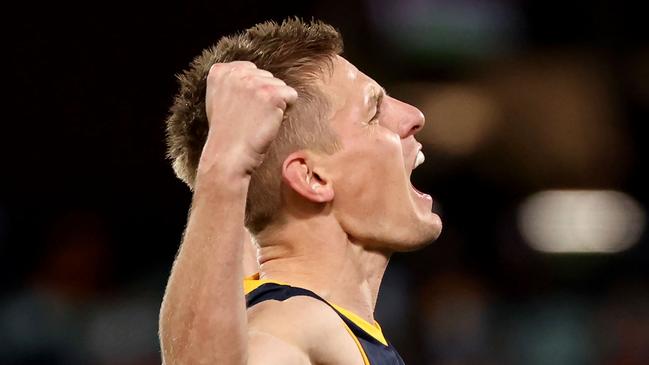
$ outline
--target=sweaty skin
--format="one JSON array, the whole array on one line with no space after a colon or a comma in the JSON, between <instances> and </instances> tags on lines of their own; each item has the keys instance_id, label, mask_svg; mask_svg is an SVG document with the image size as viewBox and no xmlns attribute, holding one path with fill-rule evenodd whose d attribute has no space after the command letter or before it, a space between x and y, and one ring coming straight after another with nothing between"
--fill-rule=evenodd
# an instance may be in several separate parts
<instances>
[{"instance_id":1,"label":"sweaty skin","mask_svg":"<svg viewBox=\"0 0 649 365\"><path fill-rule=\"evenodd\" d=\"M221 364L363 364L359 350L338 316L325 304L309 297L293 297L283 302L265 301L246 311L241 281L244 273L243 243L247 234L243 226L245 202L250 176L274 137L286 107L296 100L296 92L249 62L216 64L210 72L206 97L210 131L199 165L191 212L184 238L170 277L161 310L160 327L163 360L166 365ZM412 189L409 179L420 147L413 136L424 124L423 115L416 108L383 94L383 89L342 57L335 57L331 76L324 77L320 86L332 99L330 122L343 147L341 151L330 155L317 154L307 150L297 151L287 157L282 167L283 224L265 229L257 238L263 243L258 253L260 277L311 289L327 300L355 313L371 323L381 280L392 252L416 249L437 238L441 229L441 220L431 211L432 199Z\"/></svg>"}]
</instances>

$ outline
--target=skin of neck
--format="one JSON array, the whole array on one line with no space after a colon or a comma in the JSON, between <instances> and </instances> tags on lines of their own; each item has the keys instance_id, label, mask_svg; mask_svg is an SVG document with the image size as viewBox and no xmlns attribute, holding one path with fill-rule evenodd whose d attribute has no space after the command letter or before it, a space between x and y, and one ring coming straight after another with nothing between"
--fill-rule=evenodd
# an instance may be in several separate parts
<instances>
[{"instance_id":1,"label":"skin of neck","mask_svg":"<svg viewBox=\"0 0 649 365\"><path fill-rule=\"evenodd\" d=\"M349 237L332 214L296 218L289 218L278 228L265 230L257 238L260 243L258 255L260 278L278 281L313 291L326 300L353 312L370 323L374 323L373 315L381 281L390 258L390 253L367 249Z\"/></svg>"}]
</instances>

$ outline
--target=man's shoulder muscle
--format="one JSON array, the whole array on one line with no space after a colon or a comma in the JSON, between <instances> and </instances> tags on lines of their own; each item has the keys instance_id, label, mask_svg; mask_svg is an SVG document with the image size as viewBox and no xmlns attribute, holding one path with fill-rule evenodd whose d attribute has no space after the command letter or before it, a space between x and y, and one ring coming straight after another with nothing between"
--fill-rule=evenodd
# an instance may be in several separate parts
<instances>
[{"instance_id":1,"label":"man's shoulder muscle","mask_svg":"<svg viewBox=\"0 0 649 365\"><path fill-rule=\"evenodd\" d=\"M296 296L283 301L270 300L257 304L248 310L248 327L250 338L250 353L266 352L270 349L268 345L275 343L277 349L281 348L297 357L301 352L309 362L295 362L295 364L363 364L358 348L339 317L328 305L314 298L303 296Z\"/></svg>"}]
</instances>

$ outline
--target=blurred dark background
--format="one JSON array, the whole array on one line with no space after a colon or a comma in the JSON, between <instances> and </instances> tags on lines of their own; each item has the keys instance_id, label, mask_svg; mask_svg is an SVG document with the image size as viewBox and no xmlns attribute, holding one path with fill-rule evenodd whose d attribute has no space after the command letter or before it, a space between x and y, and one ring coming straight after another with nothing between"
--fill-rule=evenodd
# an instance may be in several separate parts
<instances>
[{"instance_id":1,"label":"blurred dark background","mask_svg":"<svg viewBox=\"0 0 649 365\"><path fill-rule=\"evenodd\" d=\"M184 1L173 4L129 2L16 4L3 15L16 24L5 31L5 116L2 123L2 175L0 195L0 281L0 364L90 364L139 365L158 364L157 315L166 281L182 232L191 195L175 177L165 156L163 123L176 88L175 76L203 49L224 36L265 20L297 16L322 19L336 26L345 37L345 56L396 96L418 106L427 116L427 125L421 136L427 160L413 175L413 184L432 195L446 225L440 240L421 252L395 256L384 282L376 316L408 364L568 364L649 365L649 247L647 232L647 119L649 115L649 30L642 6L612 0L583 2L482 0L379 0L255 2Z\"/></svg>"}]
</instances>

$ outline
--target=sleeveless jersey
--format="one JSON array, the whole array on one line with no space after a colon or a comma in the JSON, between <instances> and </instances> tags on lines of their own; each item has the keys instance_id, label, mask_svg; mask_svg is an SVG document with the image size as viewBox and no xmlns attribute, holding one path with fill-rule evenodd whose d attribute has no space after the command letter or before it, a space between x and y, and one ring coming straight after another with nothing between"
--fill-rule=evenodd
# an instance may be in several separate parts
<instances>
[{"instance_id":1,"label":"sleeveless jersey","mask_svg":"<svg viewBox=\"0 0 649 365\"><path fill-rule=\"evenodd\" d=\"M313 292L309 290L267 280L259 280L258 275L244 280L244 291L246 295L246 304L248 308L267 300L283 301L294 296L308 296L323 302L333 309L343 321L348 332L355 342L361 354L365 365L405 365L402 359L393 346L386 340L378 323L372 325L357 315L347 310L325 300Z\"/></svg>"}]
</instances>

